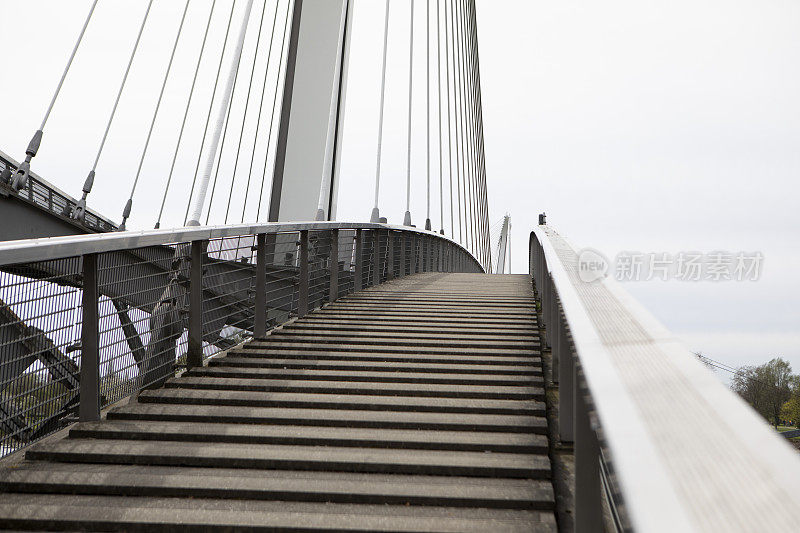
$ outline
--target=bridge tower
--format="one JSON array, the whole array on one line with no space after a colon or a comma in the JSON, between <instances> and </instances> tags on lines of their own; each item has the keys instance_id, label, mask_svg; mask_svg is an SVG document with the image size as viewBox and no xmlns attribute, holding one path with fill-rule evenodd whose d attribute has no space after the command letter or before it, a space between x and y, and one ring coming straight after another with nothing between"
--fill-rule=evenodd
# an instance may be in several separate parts
<instances>
[{"instance_id":1,"label":"bridge tower","mask_svg":"<svg viewBox=\"0 0 800 533\"><path fill-rule=\"evenodd\" d=\"M272 192L268 215L268 221L334 220L336 212L336 195L338 187L338 161L340 157L339 143L346 89L348 51L353 8L351 0L296 0L294 4L285 79Z\"/></svg>"},{"instance_id":2,"label":"bridge tower","mask_svg":"<svg viewBox=\"0 0 800 533\"><path fill-rule=\"evenodd\" d=\"M507 213L504 218L498 243L497 254L497 260L495 273L500 274L505 274L505 264L507 256L510 256L510 244L508 239L510 227L510 217Z\"/></svg>"}]
</instances>

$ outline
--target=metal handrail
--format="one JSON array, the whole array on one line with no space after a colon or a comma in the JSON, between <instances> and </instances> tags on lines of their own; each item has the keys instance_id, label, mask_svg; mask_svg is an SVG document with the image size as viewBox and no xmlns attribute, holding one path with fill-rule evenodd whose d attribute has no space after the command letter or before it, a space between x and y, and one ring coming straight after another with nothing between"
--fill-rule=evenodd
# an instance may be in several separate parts
<instances>
[{"instance_id":1,"label":"metal handrail","mask_svg":"<svg viewBox=\"0 0 800 533\"><path fill-rule=\"evenodd\" d=\"M0 265L47 260L86 254L123 250L148 246L157 246L178 242L271 234L293 231L312 230L386 230L409 233L434 238L457 248L468 254L478 267L483 271L483 267L467 248L447 237L436 232L417 229L412 227L373 223L352 223L315 221L286 223L282 222L251 224L187 227L169 229L147 230L106 233L102 234L55 237L0 242Z\"/></svg>"},{"instance_id":2,"label":"metal handrail","mask_svg":"<svg viewBox=\"0 0 800 533\"><path fill-rule=\"evenodd\" d=\"M204 360L249 338L259 338L291 316L299 317L350 292L416 272L484 272L478 260L464 247L437 233L407 227L368 223L302 222L169 229L70 236L0 242L0 457L60 429L78 414L80 420L97 420L101 409L145 387L165 382L179 365L191 369L202 365Z\"/></svg>"},{"instance_id":3,"label":"metal handrail","mask_svg":"<svg viewBox=\"0 0 800 533\"><path fill-rule=\"evenodd\" d=\"M794 530L800 506L800 457L763 419L723 384L615 281L607 278L589 282L581 281L577 251L551 227L542 224L531 232L529 264L541 302L542 320L553 356L554 380L558 380L560 440L575 444L575 531L597 531L603 520L602 499L604 493L623 530L642 532L725 531L730 532Z\"/></svg>"}]
</instances>

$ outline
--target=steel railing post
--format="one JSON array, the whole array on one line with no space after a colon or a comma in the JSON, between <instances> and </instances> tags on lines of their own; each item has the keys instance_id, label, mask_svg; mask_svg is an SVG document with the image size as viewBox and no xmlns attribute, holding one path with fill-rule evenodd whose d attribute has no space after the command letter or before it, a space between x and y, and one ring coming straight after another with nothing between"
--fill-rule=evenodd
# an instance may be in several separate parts
<instances>
[{"instance_id":1,"label":"steel railing post","mask_svg":"<svg viewBox=\"0 0 800 533\"><path fill-rule=\"evenodd\" d=\"M338 296L338 286L339 260L338 243L339 233L338 229L332 229L331 234L329 273L330 282L329 289L329 301L332 302L337 300Z\"/></svg>"},{"instance_id":2,"label":"steel railing post","mask_svg":"<svg viewBox=\"0 0 800 533\"><path fill-rule=\"evenodd\" d=\"M597 530L597 525L603 523L601 492L600 465L599 463L600 451L596 433L592 427L586 393L579 384L583 382L583 375L576 364L573 374L575 397L575 445L574 449L575 465L575 533L593 532Z\"/></svg>"},{"instance_id":3,"label":"steel railing post","mask_svg":"<svg viewBox=\"0 0 800 533\"><path fill-rule=\"evenodd\" d=\"M560 349L561 330L563 326L560 319L559 306L559 302L556 290L551 282L551 288L550 303L549 307L550 311L549 323L547 325L547 330L549 343L551 350L551 355L554 366L558 366L563 359L562 355L563 353Z\"/></svg>"},{"instance_id":4,"label":"steel railing post","mask_svg":"<svg viewBox=\"0 0 800 533\"><path fill-rule=\"evenodd\" d=\"M552 329L553 327L551 315L552 303L552 282L549 273L545 272L542 278L541 296L542 310L542 314L544 326L543 338L544 348L548 347L552 347ZM551 349L551 354L553 365L554 381L557 382L555 374L556 370L557 354L554 354Z\"/></svg>"},{"instance_id":5,"label":"steel railing post","mask_svg":"<svg viewBox=\"0 0 800 533\"><path fill-rule=\"evenodd\" d=\"M407 247L407 235L402 232L399 235L401 242L400 263L399 276L406 276L406 269Z\"/></svg>"},{"instance_id":6,"label":"steel railing post","mask_svg":"<svg viewBox=\"0 0 800 533\"><path fill-rule=\"evenodd\" d=\"M79 419L83 422L100 420L99 336L99 317L98 304L99 300L98 281L97 254L91 253L83 256L82 274L83 284L82 309L81 344L80 387Z\"/></svg>"},{"instance_id":7,"label":"steel railing post","mask_svg":"<svg viewBox=\"0 0 800 533\"><path fill-rule=\"evenodd\" d=\"M433 271L433 242L431 236L425 237L426 243L426 271L429 272Z\"/></svg>"},{"instance_id":8,"label":"steel railing post","mask_svg":"<svg viewBox=\"0 0 800 533\"><path fill-rule=\"evenodd\" d=\"M258 234L256 237L256 266L255 301L254 334L254 338L262 338L266 336L267 315L266 278L266 259L267 255L266 246L266 234Z\"/></svg>"},{"instance_id":9,"label":"steel railing post","mask_svg":"<svg viewBox=\"0 0 800 533\"><path fill-rule=\"evenodd\" d=\"M424 235L420 235L417 240L418 244L417 253L417 268L420 273L425 272L425 255L424 251L425 237Z\"/></svg>"},{"instance_id":10,"label":"steel railing post","mask_svg":"<svg viewBox=\"0 0 800 533\"><path fill-rule=\"evenodd\" d=\"M189 281L189 308L187 350L187 368L202 366L202 315L203 311L202 298L202 285L203 257L205 249L205 241L192 241L190 252ZM256 301L259 295L256 294Z\"/></svg>"},{"instance_id":11,"label":"steel railing post","mask_svg":"<svg viewBox=\"0 0 800 533\"><path fill-rule=\"evenodd\" d=\"M372 269L372 285L376 286L380 284L381 276L380 241L380 234L379 230L372 230L373 238Z\"/></svg>"},{"instance_id":12,"label":"steel railing post","mask_svg":"<svg viewBox=\"0 0 800 533\"><path fill-rule=\"evenodd\" d=\"M411 235L410 258L410 263L409 274L415 274L417 266L416 265L416 244L417 242L416 235L412 233Z\"/></svg>"},{"instance_id":13,"label":"steel railing post","mask_svg":"<svg viewBox=\"0 0 800 533\"><path fill-rule=\"evenodd\" d=\"M363 237L361 229L357 229L355 235L355 268L354 291L360 291L363 287Z\"/></svg>"},{"instance_id":14,"label":"steel railing post","mask_svg":"<svg viewBox=\"0 0 800 533\"><path fill-rule=\"evenodd\" d=\"M394 249L394 237L391 230L387 230L387 281L395 278L395 272L394 268L395 262L394 258L395 254Z\"/></svg>"},{"instance_id":15,"label":"steel railing post","mask_svg":"<svg viewBox=\"0 0 800 533\"><path fill-rule=\"evenodd\" d=\"M308 251L309 239L308 230L301 230L300 235L299 284L298 309L298 317L302 318L308 313L309 301L309 249Z\"/></svg>"},{"instance_id":16,"label":"steel railing post","mask_svg":"<svg viewBox=\"0 0 800 533\"><path fill-rule=\"evenodd\" d=\"M559 437L562 442L573 442L575 438L574 423L575 425L574 412L575 406L574 402L576 386L574 375L576 364L574 356L567 342L566 324L562 319L561 309L557 299L553 297L554 303L554 308L552 312L552 320L556 328L553 332L553 353L557 353L560 380L559 385Z\"/></svg>"}]
</instances>

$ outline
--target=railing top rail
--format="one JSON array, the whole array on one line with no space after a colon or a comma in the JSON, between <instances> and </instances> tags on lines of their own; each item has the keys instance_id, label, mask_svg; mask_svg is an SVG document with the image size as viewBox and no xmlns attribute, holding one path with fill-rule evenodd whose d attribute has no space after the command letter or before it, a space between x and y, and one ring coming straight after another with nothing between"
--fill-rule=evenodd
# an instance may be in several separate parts
<instances>
[{"instance_id":1,"label":"railing top rail","mask_svg":"<svg viewBox=\"0 0 800 533\"><path fill-rule=\"evenodd\" d=\"M542 247L548 270L560 300L597 417L598 431L620 486L626 511L635 531L775 531L795 529L800 505L800 456L744 402L724 385L648 312L612 279L583 282L579 276L578 252L550 226L538 226L531 234L531 246L535 238Z\"/></svg>"},{"instance_id":2,"label":"railing top rail","mask_svg":"<svg viewBox=\"0 0 800 533\"><path fill-rule=\"evenodd\" d=\"M314 221L312 222L285 222L172 228L57 237L0 242L0 265L4 265L40 261L81 255L89 253L98 253L200 240L307 230L332 230L379 229L414 233L431 237L435 237L461 249L478 264L479 263L466 248L447 237L435 232L404 226L374 223L358 223Z\"/></svg>"}]
</instances>

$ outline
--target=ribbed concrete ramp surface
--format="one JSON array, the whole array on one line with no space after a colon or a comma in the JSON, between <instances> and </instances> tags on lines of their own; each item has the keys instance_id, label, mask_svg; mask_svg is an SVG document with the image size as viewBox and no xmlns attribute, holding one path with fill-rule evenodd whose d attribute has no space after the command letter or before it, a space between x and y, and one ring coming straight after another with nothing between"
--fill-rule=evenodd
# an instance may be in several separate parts
<instances>
[{"instance_id":1,"label":"ribbed concrete ramp surface","mask_svg":"<svg viewBox=\"0 0 800 533\"><path fill-rule=\"evenodd\" d=\"M137 402L110 410L102 422L76 424L66 437L29 447L24 461L0 471L0 523L9 528L30 529L206 530L210 529L312 531L555 531L553 495L547 449L543 383L533 296L528 276L499 276L472 274L418 274L358 292L273 331L265 340L254 341L166 383L165 388L141 392Z\"/></svg>"}]
</instances>

